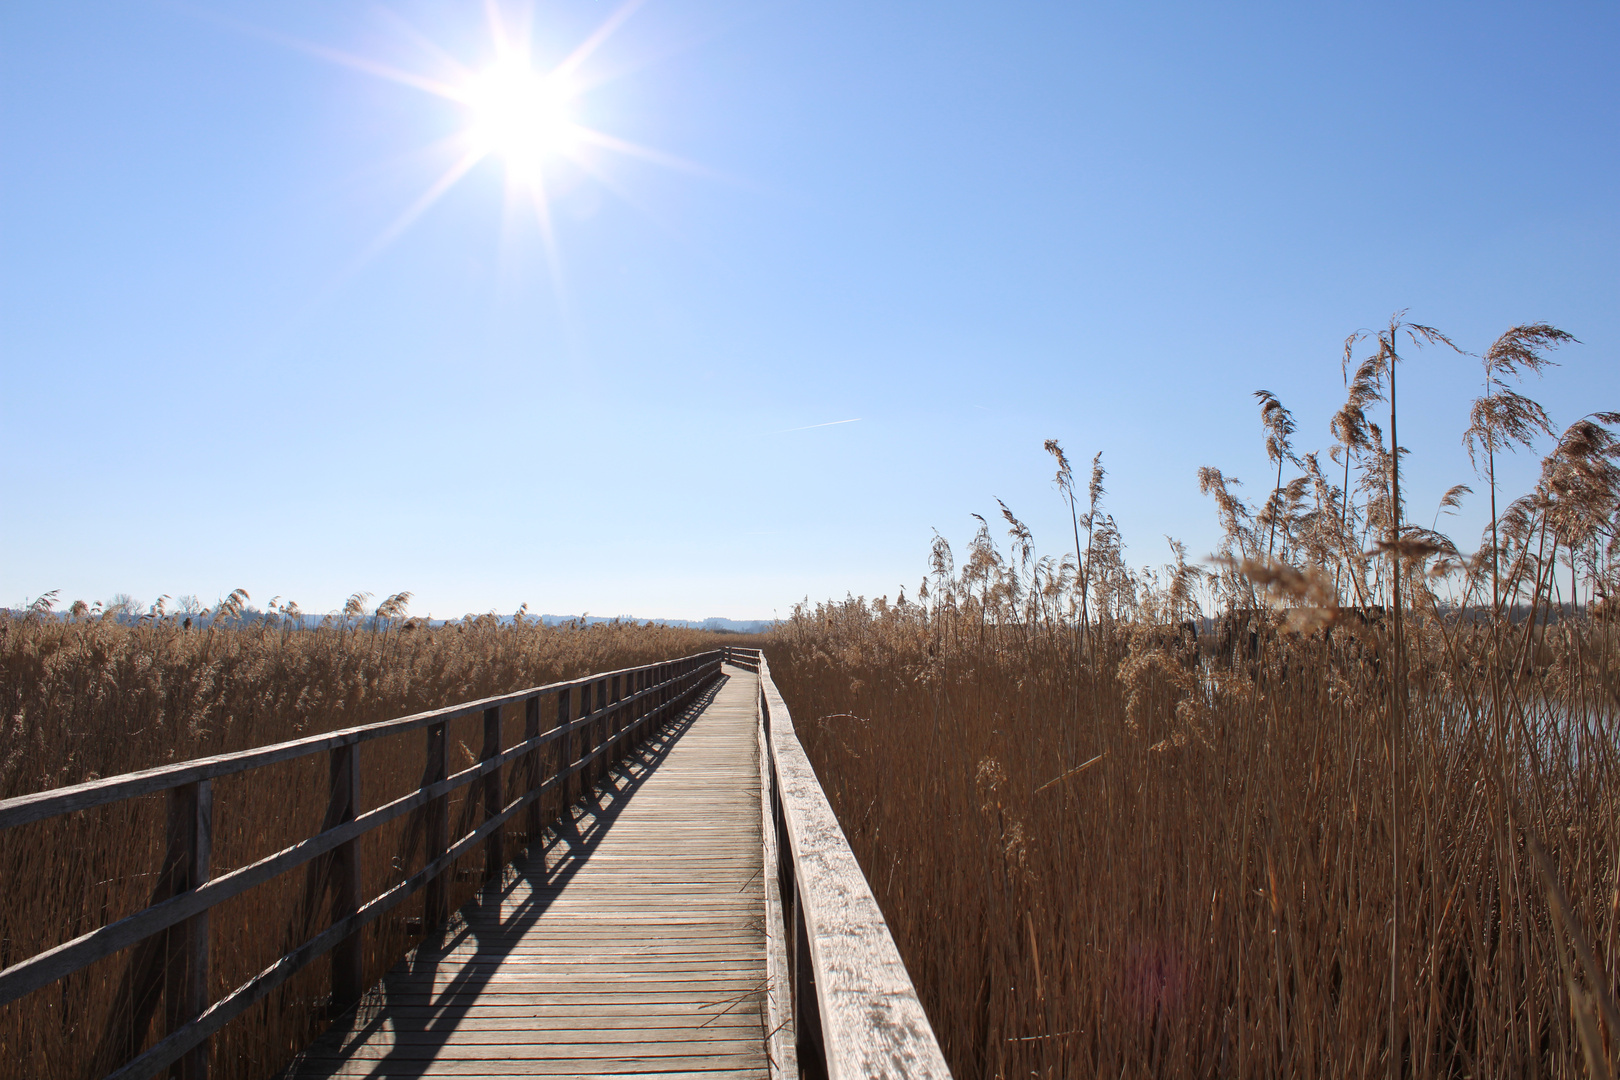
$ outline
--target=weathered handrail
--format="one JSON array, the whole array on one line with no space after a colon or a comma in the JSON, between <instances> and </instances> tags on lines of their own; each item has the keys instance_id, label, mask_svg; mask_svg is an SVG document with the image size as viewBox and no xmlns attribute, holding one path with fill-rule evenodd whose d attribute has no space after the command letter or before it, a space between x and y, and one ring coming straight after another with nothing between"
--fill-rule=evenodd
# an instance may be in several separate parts
<instances>
[{"instance_id":1,"label":"weathered handrail","mask_svg":"<svg viewBox=\"0 0 1620 1080\"><path fill-rule=\"evenodd\" d=\"M769 767L763 770L774 828L767 832L765 847L777 849L776 888L767 892L779 893L797 1066L804 1076L824 1075L833 1080L878 1077L909 1078L948 1078L950 1073L884 917L796 735L789 711L771 678L769 665L761 651L727 648L726 661L759 671L759 709Z\"/></svg>"},{"instance_id":2,"label":"weathered handrail","mask_svg":"<svg viewBox=\"0 0 1620 1080\"><path fill-rule=\"evenodd\" d=\"M333 1002L340 1007L354 1003L364 991L359 930L418 891L426 889L424 930L448 918L442 872L483 843L486 877L498 877L505 862L501 826L526 807L531 839L541 834L539 797L562 786L566 800L571 779L630 740L677 715L719 671L726 652L718 650L670 661L607 672L275 745L151 769L0 801L0 830L156 792L168 792L167 850L152 903L140 911L0 970L0 1006L131 946L140 946L130 962L129 986L154 986L161 971L179 971L178 985L167 988L168 1033L153 1046L108 1074L107 1080L142 1080L173 1064L186 1080L205 1080L208 1037L322 954L333 952ZM332 924L217 1001L207 1002L209 910L228 899L323 855L331 860ZM322 831L247 866L210 880L213 779L321 753L330 754L329 807ZM369 740L426 728L429 772L415 792L362 813L359 809L359 747ZM427 863L422 869L367 901L361 897L360 839L364 834L415 809L426 807ZM485 744L478 764L446 776L446 726L449 721L482 712ZM485 820L453 843L446 837L449 794L481 779ZM523 702L526 737L510 748L501 748L501 709ZM509 802L503 797L501 767L523 759L525 790ZM132 1005L133 1031L143 1031L156 1007L155 993ZM540 777L540 748L560 740L557 770ZM557 724L540 732L540 698L556 695Z\"/></svg>"}]
</instances>

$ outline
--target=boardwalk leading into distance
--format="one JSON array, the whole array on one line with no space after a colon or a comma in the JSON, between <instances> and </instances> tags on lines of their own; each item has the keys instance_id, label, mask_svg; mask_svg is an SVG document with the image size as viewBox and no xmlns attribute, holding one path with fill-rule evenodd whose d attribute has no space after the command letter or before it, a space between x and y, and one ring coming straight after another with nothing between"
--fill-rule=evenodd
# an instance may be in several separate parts
<instances>
[{"instance_id":1,"label":"boardwalk leading into distance","mask_svg":"<svg viewBox=\"0 0 1620 1080\"><path fill-rule=\"evenodd\" d=\"M425 944L388 974L379 992L317 1042L286 1075L297 1080L358 1077L643 1076L688 1080L767 1078L761 998L765 979L764 895L755 674L730 665L702 712L658 735L576 810L572 822L547 837L544 863L536 853L518 859L497 898L469 905L436 948Z\"/></svg>"}]
</instances>

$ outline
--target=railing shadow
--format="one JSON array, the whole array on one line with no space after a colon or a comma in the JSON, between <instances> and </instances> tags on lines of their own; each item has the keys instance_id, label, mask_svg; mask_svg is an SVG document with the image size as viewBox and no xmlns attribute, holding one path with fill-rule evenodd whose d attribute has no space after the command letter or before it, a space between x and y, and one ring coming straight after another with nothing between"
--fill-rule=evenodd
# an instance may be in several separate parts
<instances>
[{"instance_id":1,"label":"railing shadow","mask_svg":"<svg viewBox=\"0 0 1620 1080\"><path fill-rule=\"evenodd\" d=\"M459 911L453 923L425 942L386 975L358 1006L341 1017L281 1074L281 1080L322 1080L341 1072L346 1076L385 1076L402 1080L422 1076L434 1066L437 1051L458 1030L509 947L528 932L588 861L635 795L731 678L722 671L678 716L611 769L588 796L572 804L567 819L554 825L538 846L513 861L498 884L492 883ZM392 1024L392 1046L364 1072L356 1072L353 1054L387 1024ZM442 966L456 971L443 987L425 992ZM506 906L523 885L528 893L516 906ZM473 955L454 960L455 954L466 951L470 941Z\"/></svg>"}]
</instances>

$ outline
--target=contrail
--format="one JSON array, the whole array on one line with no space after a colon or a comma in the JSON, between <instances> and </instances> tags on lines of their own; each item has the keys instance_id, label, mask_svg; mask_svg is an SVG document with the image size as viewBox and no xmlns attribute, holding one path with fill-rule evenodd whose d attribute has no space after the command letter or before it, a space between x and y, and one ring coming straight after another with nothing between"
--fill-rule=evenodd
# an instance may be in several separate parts
<instances>
[{"instance_id":1,"label":"contrail","mask_svg":"<svg viewBox=\"0 0 1620 1080\"><path fill-rule=\"evenodd\" d=\"M794 432L829 426L833 426L851 423L858 422L863 418L853 418L851 419L828 422L797 427L771 432L774 434Z\"/></svg>"}]
</instances>

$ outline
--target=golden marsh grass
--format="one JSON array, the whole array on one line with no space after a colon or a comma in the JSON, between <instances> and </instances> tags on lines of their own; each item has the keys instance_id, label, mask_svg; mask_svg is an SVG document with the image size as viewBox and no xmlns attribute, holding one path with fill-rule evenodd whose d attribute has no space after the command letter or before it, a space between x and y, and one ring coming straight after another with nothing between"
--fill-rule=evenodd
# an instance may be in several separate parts
<instances>
[{"instance_id":1,"label":"golden marsh grass","mask_svg":"<svg viewBox=\"0 0 1620 1080\"><path fill-rule=\"evenodd\" d=\"M1345 352L1346 403L1331 420L1328 453L1296 453L1294 419L1273 393L1256 393L1270 473L1259 505L1215 467L1199 473L1224 530L1211 564L1192 563L1179 543L1162 569L1131 569L1106 502L1100 456L1081 485L1057 442L1048 442L1073 519L1072 548L1061 558L1037 557L1031 532L1003 505L1009 540L1001 549L984 519L959 569L949 544L936 538L932 571L912 598L802 606L766 640L771 666L817 770L889 921L954 1072L958 1077L1612 1077L1620 1026L1614 1003L1620 944L1620 632L1606 609L1618 586L1619 415L1593 414L1558 434L1535 488L1497 512L1495 456L1556 433L1543 410L1514 387L1570 337L1541 323L1511 329L1481 358L1485 380L1465 437L1491 498L1491 521L1473 554L1404 514L1395 455L1395 374L1403 347L1451 345L1440 333L1395 319L1386 331L1352 337ZM1469 492L1460 485L1443 496L1442 511Z\"/></svg>"}]
</instances>

